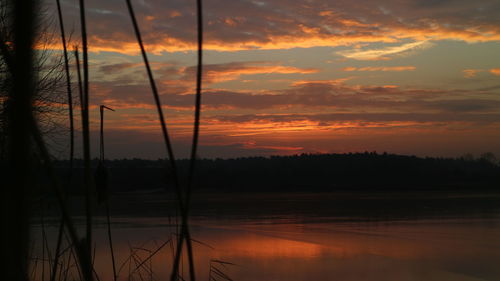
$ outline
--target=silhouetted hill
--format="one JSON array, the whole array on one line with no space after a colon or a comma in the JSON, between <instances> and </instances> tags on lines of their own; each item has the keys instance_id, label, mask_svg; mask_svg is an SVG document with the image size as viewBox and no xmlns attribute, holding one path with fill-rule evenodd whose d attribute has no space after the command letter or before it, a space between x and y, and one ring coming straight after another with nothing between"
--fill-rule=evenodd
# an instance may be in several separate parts
<instances>
[{"instance_id":1,"label":"silhouetted hill","mask_svg":"<svg viewBox=\"0 0 500 281\"><path fill-rule=\"evenodd\" d=\"M494 189L500 187L500 167L484 158L479 160L442 158L423 158L390 154L367 153L331 154L306 154L291 156L254 157L231 159L202 159L198 162L195 187L199 189L218 191L323 191L346 190L404 190L427 189ZM125 159L127 160L111 160L106 162L109 172L109 179L112 190L117 191L160 189L171 189L171 179L168 175L167 161L161 160ZM65 173L68 161L57 161L56 164L60 173ZM187 170L189 160L178 160L178 165L181 172ZM76 174L82 174L83 161L76 160ZM183 172L181 178L186 178ZM94 161L94 167L98 161Z\"/></svg>"}]
</instances>

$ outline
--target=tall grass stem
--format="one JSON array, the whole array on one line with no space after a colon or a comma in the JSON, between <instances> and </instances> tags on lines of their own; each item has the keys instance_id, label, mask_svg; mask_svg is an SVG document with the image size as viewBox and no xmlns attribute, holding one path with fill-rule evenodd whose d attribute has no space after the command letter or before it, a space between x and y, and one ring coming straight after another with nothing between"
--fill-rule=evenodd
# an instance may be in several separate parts
<instances>
[{"instance_id":1,"label":"tall grass stem","mask_svg":"<svg viewBox=\"0 0 500 281\"><path fill-rule=\"evenodd\" d=\"M85 0L79 0L81 33L82 41L83 63L83 100L81 101L82 111L83 153L84 151L84 172L85 174L84 179L86 190L85 202L86 210L86 240L88 251L91 254L92 244L92 209L91 211L92 203L92 179L90 159L90 139L89 116L89 84L88 61L88 49L85 14Z\"/></svg>"},{"instance_id":2,"label":"tall grass stem","mask_svg":"<svg viewBox=\"0 0 500 281\"><path fill-rule=\"evenodd\" d=\"M56 0L59 23L60 29L61 41L63 49L64 63L65 68L66 80L68 103L69 124L70 138L69 166L68 177L68 189L71 185L72 181L73 170L74 148L74 132L73 109L73 102L71 84L71 80L69 68L69 61L68 57L64 24L61 7L60 0ZM59 254L61 246L62 240L62 234L64 227L64 221L65 220L61 219L54 258L53 268L51 274L51 281L55 281L57 269L59 258Z\"/></svg>"}]
</instances>

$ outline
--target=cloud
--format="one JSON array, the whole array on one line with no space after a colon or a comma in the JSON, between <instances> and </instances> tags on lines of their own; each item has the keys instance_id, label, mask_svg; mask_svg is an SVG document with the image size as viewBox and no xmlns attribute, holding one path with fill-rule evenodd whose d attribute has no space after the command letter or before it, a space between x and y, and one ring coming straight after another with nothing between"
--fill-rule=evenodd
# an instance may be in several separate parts
<instances>
[{"instance_id":1,"label":"cloud","mask_svg":"<svg viewBox=\"0 0 500 281\"><path fill-rule=\"evenodd\" d=\"M114 63L116 64L111 64L103 65L99 67L99 71L103 73L104 74L111 74L115 73L128 69L142 65L144 65L140 63Z\"/></svg>"},{"instance_id":2,"label":"cloud","mask_svg":"<svg viewBox=\"0 0 500 281\"><path fill-rule=\"evenodd\" d=\"M147 93L149 90L144 68L142 63L116 63L112 64L99 65L97 69L102 75L96 75L92 85L92 91L96 93L95 99L99 102L113 103L116 106L125 106L128 104L138 107L144 106L151 96L138 93ZM207 64L203 65L203 83L205 87L217 83L239 80L242 76L251 75L284 74L292 74L303 75L317 73L320 69L312 68L303 68L283 65L278 62L254 61L246 62L235 62L215 64ZM169 95L173 94L180 95L188 94L194 92L193 88L196 75L196 66L181 66L171 62L151 62L160 92L164 95Z\"/></svg>"},{"instance_id":3,"label":"cloud","mask_svg":"<svg viewBox=\"0 0 500 281\"><path fill-rule=\"evenodd\" d=\"M425 89L402 87L391 85L368 86L364 85L351 85L345 84L346 79L340 80L301 80L295 81L286 88L274 90L235 90L206 87L203 91L202 98L203 110L212 114L221 111L251 111L260 113L272 111L281 113L292 112L324 111L339 110L346 112L395 112L433 113L442 112L465 113L481 113L488 114L498 112L500 107L500 100L498 100L496 88L472 90L458 89ZM111 81L94 82L91 89L93 93L93 104L106 104L114 108L153 108L153 101L146 79L140 83L132 84L122 84ZM187 69L183 69L177 77L164 78L170 83L163 82L158 85L164 105L175 110L186 111L192 110L194 98L194 80L190 80ZM210 82L226 81L244 73L254 73L252 67L246 68L245 64L237 66L224 64L212 67L214 78ZM267 68L258 72L267 72ZM217 78L219 74L222 78Z\"/></svg>"},{"instance_id":4,"label":"cloud","mask_svg":"<svg viewBox=\"0 0 500 281\"><path fill-rule=\"evenodd\" d=\"M319 69L315 68L302 68L290 66L285 66L270 62L231 62L233 63L213 64L207 64L203 66L203 79L204 83L212 84L213 83L229 81L238 79L243 75L270 74L310 74L319 72ZM194 79L196 72L196 66L189 66L191 67L184 68L180 70L181 77L180 80L194 81Z\"/></svg>"},{"instance_id":5,"label":"cloud","mask_svg":"<svg viewBox=\"0 0 500 281\"><path fill-rule=\"evenodd\" d=\"M480 3L448 1L439 5L422 5L421 1L413 0L385 0L385 7L390 7L390 11L381 9L378 2L369 0L351 1L314 1L309 2L286 0L268 2L220 0L210 0L204 6L205 32L205 50L232 51L243 50L305 48L324 46L351 46L362 43L398 43L408 41L415 42L381 50L366 50L363 54L345 50L344 55L357 57L363 59L380 59L403 52L407 49L428 46L426 42L441 40L458 40L468 42L500 41L500 29L495 11L500 10L500 4L494 0L485 0ZM196 50L196 30L194 16L195 7L193 3L179 0L168 1L153 0L134 3L137 16L147 50L154 53ZM124 4L116 1L103 1L93 0L87 2L87 11L90 52L109 51L137 55L139 50L133 34L131 24ZM63 2L63 9L66 24L78 30L78 6L68 2ZM56 42L53 48L60 48Z\"/></svg>"},{"instance_id":6,"label":"cloud","mask_svg":"<svg viewBox=\"0 0 500 281\"><path fill-rule=\"evenodd\" d=\"M489 70L493 75L500 76L500 68L494 68Z\"/></svg>"},{"instance_id":7,"label":"cloud","mask_svg":"<svg viewBox=\"0 0 500 281\"><path fill-rule=\"evenodd\" d=\"M481 72L485 70L479 69L466 69L462 71L465 78L471 78L475 77L478 72Z\"/></svg>"},{"instance_id":8,"label":"cloud","mask_svg":"<svg viewBox=\"0 0 500 281\"><path fill-rule=\"evenodd\" d=\"M349 71L347 72L356 71L385 71L383 72L391 71L395 71L399 72L402 71L412 71L416 69L416 67L414 66L394 66L390 67L362 67L358 68L354 67L346 67L341 70L345 71Z\"/></svg>"},{"instance_id":9,"label":"cloud","mask_svg":"<svg viewBox=\"0 0 500 281\"><path fill-rule=\"evenodd\" d=\"M311 84L324 85L340 85L345 83L346 82L355 78L356 77L352 76L350 77L346 77L337 79L327 80L296 80L290 85L293 86L298 86Z\"/></svg>"},{"instance_id":10,"label":"cloud","mask_svg":"<svg viewBox=\"0 0 500 281\"><path fill-rule=\"evenodd\" d=\"M258 151L267 153L278 147L294 149L301 147L308 150L322 138L314 138L326 131L337 131L322 139L330 143L341 133L347 136L363 129L377 130L397 128L385 140L400 134L403 127L409 130L444 127L460 131L472 123L478 127L496 122L500 109L499 91L491 77L500 71L481 66L491 76L482 89L460 88L460 84L448 84L446 76L427 79L421 87L405 87L404 82L390 79L396 86L386 85L387 81L372 85L366 80L359 86L349 77L335 80L333 64L324 69L304 67L330 58L334 63L350 59L365 60L387 60L421 51L442 40L456 40L462 42L500 42L500 25L498 19L500 2L496 0L467 1L463 0L435 1L407 0L384 0L382 9L380 1L366 0L348 1L290 0L258 1L206 0L204 7L204 50L226 51L334 47L341 51L332 58L318 57L321 52L334 52L327 49L314 49L311 59L295 57L286 62L259 61L212 63L247 59L255 55L260 61L276 54L281 58L291 53L297 55L305 52L237 52L233 54L207 52L204 68L202 106L202 136L211 141L210 149L216 149L218 139L222 151ZM90 52L113 51L121 54L93 54L92 58L106 63L92 63L91 90L91 104L107 104L117 110L117 114L109 115L109 127L137 134L159 130L152 96L141 60L122 55L139 54L126 6L122 1L87 0L86 4ZM179 59L183 62L152 63L169 125L175 138L191 137L195 67L191 65L195 57L196 37L195 2L180 0L133 1L147 52L158 54L177 51L186 53L150 57L154 60ZM62 1L68 31L75 29L73 42L78 42L78 4L71 1ZM359 66L346 68L343 76L356 75L363 71L411 71L415 68L404 63L394 66ZM256 139L263 133L268 134L266 141L256 143L253 147L241 139ZM310 144L286 142L293 138L310 139ZM98 111L92 107L94 125L98 126ZM477 138L496 140L499 136L489 137L479 133ZM475 75L479 70L464 70L465 75ZM422 77L415 77L410 83L420 83ZM270 79L284 80L278 83L269 83ZM141 139L136 141L138 150L143 143ZM373 79L384 79L382 73ZM439 83L444 88L431 88ZM244 84L243 79L256 82Z\"/></svg>"},{"instance_id":11,"label":"cloud","mask_svg":"<svg viewBox=\"0 0 500 281\"><path fill-rule=\"evenodd\" d=\"M401 45L388 47L377 49L362 50L358 49L349 50L336 52L336 54L343 56L347 58L359 60L380 60L387 59L394 56L398 56L408 54L412 52L425 49L430 47L433 45L428 41L418 41Z\"/></svg>"},{"instance_id":12,"label":"cloud","mask_svg":"<svg viewBox=\"0 0 500 281\"><path fill-rule=\"evenodd\" d=\"M497 88L488 90L440 89L422 89L405 87L348 85L340 81L302 81L283 89L258 92L215 89L204 89L202 96L202 119L201 130L202 142L206 149L204 156L236 155L279 154L330 150L333 146L330 141L346 138L344 142L336 143L347 147L356 137L361 142L381 133L385 139L400 140L403 134L410 132L414 135L413 144L421 150L422 133L426 133L430 136L441 135L444 143L445 138L462 131L461 136L472 138L470 132L477 134L477 139L495 139L497 135L485 138L485 132L498 131L500 116L500 105ZM148 143L148 155L159 157L149 148L156 147L157 152L162 149L160 131L150 92L147 83L135 85L116 85L112 82L100 82L92 88L92 101L96 104L104 103L117 110L106 121L110 137L115 129L122 132L122 138L108 141L117 145L112 149L117 153L122 149L121 155L130 155L123 152ZM163 88L161 98L164 105L168 125L175 142L187 147L192 133L192 111L194 99L194 94L167 92ZM98 108L92 108L93 127L98 129ZM142 136L133 143L127 135ZM127 145L122 141L127 138ZM146 153L142 151L132 153Z\"/></svg>"},{"instance_id":13,"label":"cloud","mask_svg":"<svg viewBox=\"0 0 500 281\"><path fill-rule=\"evenodd\" d=\"M494 114L467 114L439 113L318 113L310 114L259 114L237 115L219 115L212 118L221 122L238 123L252 123L259 122L282 123L287 123L301 121L309 121L316 122L318 125L323 124L348 122L371 122L375 123L382 122L417 122L421 123L436 122L485 122L489 123L496 122L500 122L500 113Z\"/></svg>"},{"instance_id":14,"label":"cloud","mask_svg":"<svg viewBox=\"0 0 500 281\"><path fill-rule=\"evenodd\" d=\"M280 132L269 130L260 134L253 134L238 136L227 136L227 130L212 131L213 135L207 135L203 130L200 141L199 157L222 158L284 154L348 152L365 151L385 151L393 153L426 156L458 156L463 155L464 151L477 154L487 151L498 153L498 123L486 126L470 125L459 122L429 122L425 123L405 122L374 122L370 123L362 122L352 122L350 128L348 123L344 123L344 127L321 129L322 126L313 126L310 131ZM107 125L106 138L108 147L106 154L108 158L113 159L130 158L135 157L153 159L165 158L167 156L159 128L150 132L127 130L116 130ZM172 132L174 149L178 158L189 158L190 146L190 140L178 139L176 132ZM91 147L95 149L94 154L98 155L98 131L91 133L94 137ZM248 124L242 124L229 123L220 129L243 127ZM260 133L258 129L254 133Z\"/></svg>"},{"instance_id":15,"label":"cloud","mask_svg":"<svg viewBox=\"0 0 500 281\"><path fill-rule=\"evenodd\" d=\"M492 69L487 70L483 69L467 69L463 70L464 76L466 78L471 78L475 77L477 73L487 71L494 75L499 76L500 76L500 68L494 68Z\"/></svg>"}]
</instances>

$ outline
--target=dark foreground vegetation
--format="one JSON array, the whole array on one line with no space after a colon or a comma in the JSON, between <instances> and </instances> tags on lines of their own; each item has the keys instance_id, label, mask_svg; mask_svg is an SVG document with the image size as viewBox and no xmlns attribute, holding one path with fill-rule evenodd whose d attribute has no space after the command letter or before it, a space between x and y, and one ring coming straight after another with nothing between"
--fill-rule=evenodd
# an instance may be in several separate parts
<instances>
[{"instance_id":1,"label":"dark foreground vegetation","mask_svg":"<svg viewBox=\"0 0 500 281\"><path fill-rule=\"evenodd\" d=\"M2 229L0 233L1 263L2 280L83 280L88 281L101 280L94 269L95 244L93 238L93 213L97 203L106 208L108 245L112 263L113 281L118 280L114 255L107 183L107 171L104 165L104 150L103 109L109 107L101 104L100 161L97 171L94 175L95 167L91 167L90 132L90 110L93 105L89 103L89 66L85 1L79 0L80 40L73 42L77 81L83 146L83 157L79 170L73 171L74 147L74 134L73 89L70 67L67 37L64 28L62 7L60 1L56 0L64 61L64 72L50 62L38 48L46 45L40 39L40 35L54 34L53 30L41 28L50 25L53 16L45 12L43 1L0 0L0 168L2 178L0 192ZM193 135L189 170L183 186L179 184L176 166L160 99L131 1L126 0L126 5L147 73L161 126L161 130L168 153L170 177L176 192L179 221L175 237L170 239L173 259L170 281L188 280L179 270L183 255L187 256L190 280L195 281L195 267L188 222L188 217L197 151L201 108L203 33L203 24L201 0L196 0L197 58L195 113L193 125ZM64 80L66 84L69 131L69 160L62 169L54 169L51 151L45 140L52 138L50 130L45 130L47 120L54 120L56 108L64 108L57 97ZM70 194L76 191L83 195L85 219L85 236L78 233L74 218L70 214ZM47 242L44 225L46 206L56 206L59 221L57 238L54 249ZM32 233L33 218L40 219L43 233L41 241L36 241ZM35 245L42 249L41 257L37 255ZM63 119L56 123L57 127L64 128ZM51 50L46 57L51 58L56 53ZM79 47L82 51L82 64L80 65ZM127 280L133 280L131 272ZM71 270L76 275L67 275ZM73 181L75 176L79 176L78 180ZM135 259L133 253L129 260ZM152 270L149 278L153 279Z\"/></svg>"},{"instance_id":2,"label":"dark foreground vegetation","mask_svg":"<svg viewBox=\"0 0 500 281\"><path fill-rule=\"evenodd\" d=\"M255 157L232 159L200 159L195 184L198 190L241 192L291 191L304 191L313 192L317 191L358 190L378 191L431 190L435 189L448 190L468 190L472 191L498 189L500 185L500 167L489 158L472 159L468 158L423 158L390 154L366 153L332 154L307 154L292 156ZM171 179L165 174L166 160L154 160L131 159L129 160L111 160L106 162L109 169L109 183L113 191L124 191L162 189L171 186ZM178 160L179 171L187 172L188 160ZM67 161L60 161L56 163L60 173L64 173L68 165ZM77 171L83 173L83 165L81 161L75 161ZM78 193L79 189L77 184L72 191ZM97 166L97 159L93 164Z\"/></svg>"}]
</instances>

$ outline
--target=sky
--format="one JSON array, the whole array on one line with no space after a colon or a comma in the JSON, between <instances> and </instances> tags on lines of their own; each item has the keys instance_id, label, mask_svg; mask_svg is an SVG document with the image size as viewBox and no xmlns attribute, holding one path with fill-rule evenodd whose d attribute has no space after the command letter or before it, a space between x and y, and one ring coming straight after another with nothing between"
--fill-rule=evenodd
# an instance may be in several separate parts
<instances>
[{"instance_id":1,"label":"sky","mask_svg":"<svg viewBox=\"0 0 500 281\"><path fill-rule=\"evenodd\" d=\"M339 153L373 151L423 156L456 157L469 153L476 155L486 152L500 154L500 0L335 0L204 0L204 53L200 147L199 158L281 155L308 153ZM111 159L136 157L154 159L166 157L157 112L124 0L86 0L89 39L91 124L94 156L98 150L99 105L103 104L116 110L105 114L106 156ZM195 0L132 0L160 94L176 156L180 158L188 157L192 136L196 65L196 25ZM62 0L62 6L66 28L72 35L72 45L79 43L78 0ZM47 4L47 13L55 15L55 3ZM56 40L50 48L61 50L60 42Z\"/></svg>"}]
</instances>

